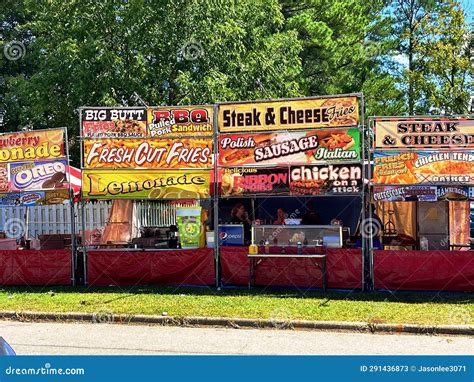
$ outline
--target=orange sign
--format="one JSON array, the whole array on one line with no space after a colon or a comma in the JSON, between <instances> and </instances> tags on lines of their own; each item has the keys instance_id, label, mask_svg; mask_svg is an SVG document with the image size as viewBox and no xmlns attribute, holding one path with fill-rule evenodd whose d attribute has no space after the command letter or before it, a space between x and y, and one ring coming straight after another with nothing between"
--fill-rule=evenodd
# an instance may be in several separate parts
<instances>
[{"instance_id":1,"label":"orange sign","mask_svg":"<svg viewBox=\"0 0 474 382\"><path fill-rule=\"evenodd\" d=\"M211 168L212 164L213 142L211 138L195 138L191 139L179 138L174 139L156 139L152 140L140 139L114 139L92 140L84 140L84 167L100 169L113 168L173 169L182 168Z\"/></svg>"}]
</instances>

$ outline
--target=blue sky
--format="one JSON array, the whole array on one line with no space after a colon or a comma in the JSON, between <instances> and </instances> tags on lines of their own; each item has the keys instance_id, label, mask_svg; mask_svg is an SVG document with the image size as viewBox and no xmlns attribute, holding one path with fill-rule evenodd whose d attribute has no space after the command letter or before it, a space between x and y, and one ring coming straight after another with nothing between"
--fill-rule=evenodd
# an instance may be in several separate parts
<instances>
[{"instance_id":1,"label":"blue sky","mask_svg":"<svg viewBox=\"0 0 474 382\"><path fill-rule=\"evenodd\" d=\"M461 0L462 5L464 9L466 12L466 14L468 22L472 22L473 21L474 13L474 0Z\"/></svg>"}]
</instances>

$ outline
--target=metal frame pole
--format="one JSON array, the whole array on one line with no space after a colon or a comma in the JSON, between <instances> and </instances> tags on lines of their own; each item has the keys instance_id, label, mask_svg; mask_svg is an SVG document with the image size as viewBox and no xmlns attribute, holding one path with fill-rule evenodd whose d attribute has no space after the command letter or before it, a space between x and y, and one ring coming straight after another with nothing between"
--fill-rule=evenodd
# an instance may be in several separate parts
<instances>
[{"instance_id":1,"label":"metal frame pole","mask_svg":"<svg viewBox=\"0 0 474 382\"><path fill-rule=\"evenodd\" d=\"M214 161L213 163L214 179L213 211L214 223L214 246L215 268L215 284L216 288L220 288L221 284L220 259L219 231L219 198L218 191L219 193L218 180L218 140L219 136L218 127L218 105L213 105L213 128L214 153L213 157Z\"/></svg>"}]
</instances>

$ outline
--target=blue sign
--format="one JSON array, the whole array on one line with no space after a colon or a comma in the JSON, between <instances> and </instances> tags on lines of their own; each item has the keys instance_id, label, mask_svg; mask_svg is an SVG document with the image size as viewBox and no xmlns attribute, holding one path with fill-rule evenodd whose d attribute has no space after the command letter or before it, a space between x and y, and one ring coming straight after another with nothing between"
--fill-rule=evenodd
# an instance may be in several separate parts
<instances>
[{"instance_id":1,"label":"blue sign","mask_svg":"<svg viewBox=\"0 0 474 382\"><path fill-rule=\"evenodd\" d=\"M243 225L236 224L234 225L219 225L219 245L224 246L244 246L244 232Z\"/></svg>"}]
</instances>

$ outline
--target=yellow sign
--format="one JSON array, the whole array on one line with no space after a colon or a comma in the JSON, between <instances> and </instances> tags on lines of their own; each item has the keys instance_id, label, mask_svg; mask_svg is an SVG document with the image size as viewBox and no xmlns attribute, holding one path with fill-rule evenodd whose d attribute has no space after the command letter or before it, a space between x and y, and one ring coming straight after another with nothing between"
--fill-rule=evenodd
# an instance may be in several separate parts
<instances>
[{"instance_id":1,"label":"yellow sign","mask_svg":"<svg viewBox=\"0 0 474 382\"><path fill-rule=\"evenodd\" d=\"M95 199L176 199L210 198L210 181L211 171L207 170L189 170L185 171L165 170L83 170L82 194L84 198Z\"/></svg>"},{"instance_id":2,"label":"yellow sign","mask_svg":"<svg viewBox=\"0 0 474 382\"><path fill-rule=\"evenodd\" d=\"M354 96L347 97L337 97L289 100L281 100L269 102L247 102L231 104L220 104L218 110L218 126L220 132L237 132L260 131L306 129L344 127L357 126L359 121L358 98Z\"/></svg>"},{"instance_id":3,"label":"yellow sign","mask_svg":"<svg viewBox=\"0 0 474 382\"><path fill-rule=\"evenodd\" d=\"M27 132L9 133L0 135L0 163L13 162L23 162L31 160L63 158L65 156L64 145L64 129L52 129L50 130L31 131Z\"/></svg>"}]
</instances>

